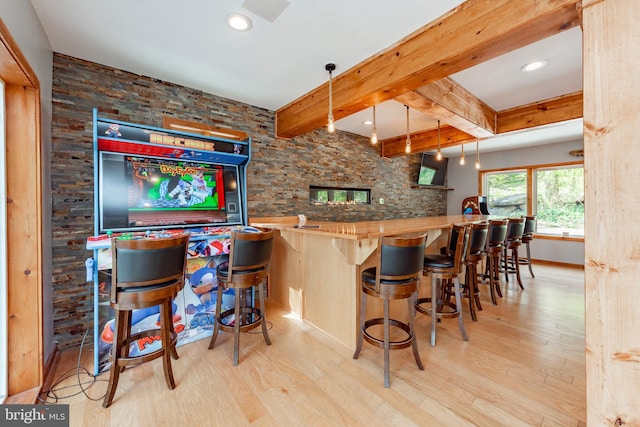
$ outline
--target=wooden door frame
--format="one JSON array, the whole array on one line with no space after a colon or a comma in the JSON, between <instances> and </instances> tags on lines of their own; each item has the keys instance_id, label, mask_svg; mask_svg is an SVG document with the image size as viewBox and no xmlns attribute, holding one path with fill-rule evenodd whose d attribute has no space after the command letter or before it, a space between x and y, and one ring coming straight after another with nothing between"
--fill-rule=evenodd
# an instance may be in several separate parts
<instances>
[{"instance_id":1,"label":"wooden door frame","mask_svg":"<svg viewBox=\"0 0 640 427\"><path fill-rule=\"evenodd\" d=\"M7 267L8 315L7 323L8 391L10 396L35 388L39 388L43 382L44 356L43 320L42 239L42 174L40 86L36 75L19 49L4 23L0 18L0 78L5 84L6 144L6 170L7 254Z\"/></svg>"}]
</instances>

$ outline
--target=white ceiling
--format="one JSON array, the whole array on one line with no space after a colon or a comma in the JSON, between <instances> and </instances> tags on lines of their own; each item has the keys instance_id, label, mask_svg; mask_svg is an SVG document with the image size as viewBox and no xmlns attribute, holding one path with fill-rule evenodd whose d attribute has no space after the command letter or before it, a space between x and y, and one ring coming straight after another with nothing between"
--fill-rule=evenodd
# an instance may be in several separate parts
<instances>
[{"instance_id":1,"label":"white ceiling","mask_svg":"<svg viewBox=\"0 0 640 427\"><path fill-rule=\"evenodd\" d=\"M386 48L460 4L462 0L288 0L109 0L31 0L54 51L60 53L207 92L271 110L276 110L326 82L329 77L324 67L328 61L337 64L334 77ZM581 30L576 28L450 76L496 111L582 90ZM582 120L575 120L567 124L548 126L544 129L500 136L480 142L481 152L517 146L582 139ZM406 133L406 111L404 105L388 100L376 107L377 128L380 140ZM361 123L371 117L371 111L365 110L336 122L336 128L368 136L372 128ZM253 26L249 32L236 32L227 27L224 19L228 13L241 13L251 18ZM411 109L410 132L434 128L434 120ZM521 66L535 58L548 61L547 67L532 73L522 73ZM276 10L279 5L285 9L274 19L264 13ZM442 151L449 155L459 152L459 147ZM266 11L257 11L256 6L266 7Z\"/></svg>"}]
</instances>

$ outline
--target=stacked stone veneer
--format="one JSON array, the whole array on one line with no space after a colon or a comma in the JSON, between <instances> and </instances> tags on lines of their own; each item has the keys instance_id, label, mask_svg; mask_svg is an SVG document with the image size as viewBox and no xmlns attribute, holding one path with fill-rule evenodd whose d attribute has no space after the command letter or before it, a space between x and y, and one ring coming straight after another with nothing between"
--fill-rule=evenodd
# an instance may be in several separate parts
<instances>
[{"instance_id":1,"label":"stacked stone veneer","mask_svg":"<svg viewBox=\"0 0 640 427\"><path fill-rule=\"evenodd\" d=\"M91 342L93 327L93 284L86 282L85 260L93 254L85 249L86 238L94 234L94 208L93 109L97 108L101 117L162 128L163 115L247 132L252 138L252 160L248 167L248 216L252 217L306 214L309 218L342 221L374 220L446 214L446 192L410 188L417 180L420 154L388 159L380 157L380 148L371 146L367 138L342 132L331 135L320 129L289 140L274 138L274 112L196 90L54 53L53 87L52 158L52 200L54 316L54 335L61 348L79 345L86 330ZM309 185L370 188L373 204L317 206L309 204ZM383 206L377 203L380 198L385 199Z\"/></svg>"}]
</instances>

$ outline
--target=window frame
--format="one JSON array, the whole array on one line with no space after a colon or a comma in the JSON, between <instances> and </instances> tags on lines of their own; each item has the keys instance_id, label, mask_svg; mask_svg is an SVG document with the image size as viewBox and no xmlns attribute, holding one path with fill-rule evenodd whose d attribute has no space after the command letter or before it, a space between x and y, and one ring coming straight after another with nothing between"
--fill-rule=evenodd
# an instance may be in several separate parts
<instances>
[{"instance_id":1,"label":"window frame","mask_svg":"<svg viewBox=\"0 0 640 427\"><path fill-rule=\"evenodd\" d=\"M537 202L536 197L536 172L539 170L548 170L575 167L582 167L584 174L584 161L573 161L571 162L563 162L510 167L482 170L478 172L478 194L483 195L487 193L486 187L487 177L490 174L522 171L526 173L526 189L527 193L526 202L526 215L533 215L536 210L536 206ZM536 238L555 240L575 241L584 242L584 236L566 236L559 234L540 234L536 232Z\"/></svg>"},{"instance_id":2,"label":"window frame","mask_svg":"<svg viewBox=\"0 0 640 427\"><path fill-rule=\"evenodd\" d=\"M347 188L327 186L321 186L309 185L309 203L313 205L336 205L359 204L371 204L371 189L363 188L353 188L351 187ZM318 202L318 194L322 193L327 192L327 201L323 203ZM360 202L356 200L356 193L366 195L366 202ZM336 194L343 194L346 196L346 200L337 200Z\"/></svg>"}]
</instances>

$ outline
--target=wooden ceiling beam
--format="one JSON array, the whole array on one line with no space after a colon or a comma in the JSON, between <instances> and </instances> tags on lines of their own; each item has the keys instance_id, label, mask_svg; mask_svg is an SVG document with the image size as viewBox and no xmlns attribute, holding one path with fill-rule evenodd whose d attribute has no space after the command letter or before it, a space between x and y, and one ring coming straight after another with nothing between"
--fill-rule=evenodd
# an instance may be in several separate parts
<instances>
[{"instance_id":1,"label":"wooden ceiling beam","mask_svg":"<svg viewBox=\"0 0 640 427\"><path fill-rule=\"evenodd\" d=\"M496 112L451 78L445 78L415 90L407 92L394 99L411 107L477 138L487 138L495 135L495 128Z\"/></svg>"},{"instance_id":2,"label":"wooden ceiling beam","mask_svg":"<svg viewBox=\"0 0 640 427\"><path fill-rule=\"evenodd\" d=\"M578 0L469 0L390 47L333 78L333 92L334 118L338 120L376 104L395 98L408 91L416 89L483 62L574 27L579 23L577 7ZM328 82L303 96L276 111L275 136L282 138L291 138L326 125L328 100Z\"/></svg>"},{"instance_id":3,"label":"wooden ceiling beam","mask_svg":"<svg viewBox=\"0 0 640 427\"><path fill-rule=\"evenodd\" d=\"M526 129L565 121L583 117L583 92L579 91L573 93L501 111L497 112L497 134Z\"/></svg>"},{"instance_id":4,"label":"wooden ceiling beam","mask_svg":"<svg viewBox=\"0 0 640 427\"><path fill-rule=\"evenodd\" d=\"M411 144L411 154L438 149L438 132L436 128L432 130L410 134ZM477 138L448 125L443 125L440 130L440 148L445 148L458 145L476 140ZM381 142L382 149L381 153L382 157L394 157L408 154L405 152L406 142L406 135L386 139Z\"/></svg>"}]
</instances>

